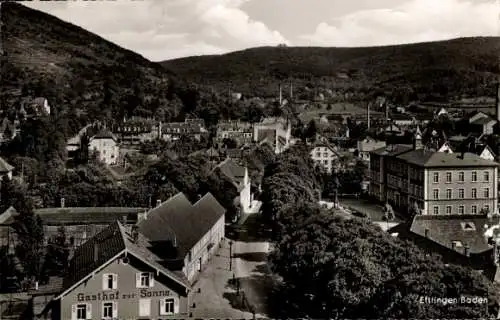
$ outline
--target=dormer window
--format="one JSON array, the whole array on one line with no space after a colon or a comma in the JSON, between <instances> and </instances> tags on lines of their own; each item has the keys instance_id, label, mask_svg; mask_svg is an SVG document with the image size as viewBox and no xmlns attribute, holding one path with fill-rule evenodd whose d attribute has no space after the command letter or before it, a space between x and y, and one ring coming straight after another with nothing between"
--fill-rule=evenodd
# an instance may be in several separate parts
<instances>
[{"instance_id":1,"label":"dormer window","mask_svg":"<svg viewBox=\"0 0 500 320\"><path fill-rule=\"evenodd\" d=\"M464 247L463 246L463 245L461 241L452 241L452 244L454 248Z\"/></svg>"},{"instance_id":2,"label":"dormer window","mask_svg":"<svg viewBox=\"0 0 500 320\"><path fill-rule=\"evenodd\" d=\"M472 222L461 222L461 224L462 230L467 231L475 231L476 229L475 224Z\"/></svg>"}]
</instances>

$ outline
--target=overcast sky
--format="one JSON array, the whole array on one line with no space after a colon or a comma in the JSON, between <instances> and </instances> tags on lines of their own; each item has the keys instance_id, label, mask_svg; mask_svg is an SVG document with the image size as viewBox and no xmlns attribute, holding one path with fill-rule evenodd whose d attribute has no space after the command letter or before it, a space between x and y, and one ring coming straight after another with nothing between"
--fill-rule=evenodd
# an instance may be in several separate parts
<instances>
[{"instance_id":1,"label":"overcast sky","mask_svg":"<svg viewBox=\"0 0 500 320\"><path fill-rule=\"evenodd\" d=\"M282 43L295 46L361 46L382 45L428 41L470 36L498 36L500 3L496 0L134 0L119 0L115 1L59 1L23 3L28 6L51 14L82 27L124 47L133 50L154 61L158 61L186 56L223 53L257 46L274 45Z\"/></svg>"}]
</instances>

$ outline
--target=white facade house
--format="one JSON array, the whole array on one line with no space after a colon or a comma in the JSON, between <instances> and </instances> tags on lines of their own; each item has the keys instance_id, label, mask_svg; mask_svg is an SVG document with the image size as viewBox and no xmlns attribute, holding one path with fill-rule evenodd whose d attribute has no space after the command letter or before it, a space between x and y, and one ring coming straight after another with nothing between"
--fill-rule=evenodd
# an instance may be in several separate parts
<instances>
[{"instance_id":1,"label":"white facade house","mask_svg":"<svg viewBox=\"0 0 500 320\"><path fill-rule=\"evenodd\" d=\"M239 194L238 198L238 203L242 212L247 213L251 211L254 206L253 199L253 195L251 192L251 180L249 176L247 167L241 165L237 163L232 159L228 158L219 164L214 170L219 169L223 175L227 177L237 189Z\"/></svg>"},{"instance_id":2,"label":"white facade house","mask_svg":"<svg viewBox=\"0 0 500 320\"><path fill-rule=\"evenodd\" d=\"M339 156L337 152L331 147L325 144L320 144L313 147L310 152L311 158L317 165L324 167L327 172L331 173L336 166L337 161L338 163Z\"/></svg>"},{"instance_id":3,"label":"white facade house","mask_svg":"<svg viewBox=\"0 0 500 320\"><path fill-rule=\"evenodd\" d=\"M89 152L97 152L99 157L100 161L108 165L113 165L117 163L119 155L119 149L116 138L109 132L104 131L92 137L89 142Z\"/></svg>"},{"instance_id":4,"label":"white facade house","mask_svg":"<svg viewBox=\"0 0 500 320\"><path fill-rule=\"evenodd\" d=\"M274 148L276 155L286 150L290 147L291 133L291 121L281 118L264 118L261 122L254 124L253 129L253 141L259 143L259 144L266 143L270 144Z\"/></svg>"}]
</instances>

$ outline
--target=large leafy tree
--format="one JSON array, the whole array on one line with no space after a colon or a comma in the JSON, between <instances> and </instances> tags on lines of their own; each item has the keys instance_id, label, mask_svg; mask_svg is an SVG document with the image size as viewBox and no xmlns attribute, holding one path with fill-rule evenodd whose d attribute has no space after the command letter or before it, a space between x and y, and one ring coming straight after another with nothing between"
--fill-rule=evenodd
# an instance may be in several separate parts
<instances>
[{"instance_id":1,"label":"large leafy tree","mask_svg":"<svg viewBox=\"0 0 500 320\"><path fill-rule=\"evenodd\" d=\"M270 257L272 270L283 279L279 296L276 301L277 317L294 317L342 319L347 318L436 318L444 316L454 318L485 318L496 313L498 309L496 291L484 276L462 267L445 265L437 255L430 256L413 245L392 237L370 222L359 219L346 219L319 208L314 194L314 171L306 169L297 173L298 158L290 162L290 154L283 154L268 168L264 183L263 211L274 218L275 248ZM420 297L457 297L465 295L487 298L489 302L483 305L420 303Z\"/></svg>"}]
</instances>

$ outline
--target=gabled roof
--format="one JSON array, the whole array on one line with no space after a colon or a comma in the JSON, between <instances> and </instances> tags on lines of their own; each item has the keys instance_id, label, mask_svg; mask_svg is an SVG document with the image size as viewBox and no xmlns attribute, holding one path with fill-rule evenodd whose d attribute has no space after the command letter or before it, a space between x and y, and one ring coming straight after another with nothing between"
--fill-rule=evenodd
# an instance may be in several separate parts
<instances>
[{"instance_id":1,"label":"gabled roof","mask_svg":"<svg viewBox=\"0 0 500 320\"><path fill-rule=\"evenodd\" d=\"M63 282L63 291L66 291L74 286L97 269L102 266L108 263L115 257L123 252L126 248L123 236L121 232L120 224L115 222L107 228L98 233L76 249L74 255L69 264L67 275Z\"/></svg>"},{"instance_id":2,"label":"gabled roof","mask_svg":"<svg viewBox=\"0 0 500 320\"><path fill-rule=\"evenodd\" d=\"M453 153L446 153L426 150L424 149L419 149L406 152L398 155L398 158L412 164L425 167L488 167L499 166L495 162L484 159L473 153L464 153L462 160L461 154Z\"/></svg>"},{"instance_id":3,"label":"gabled roof","mask_svg":"<svg viewBox=\"0 0 500 320\"><path fill-rule=\"evenodd\" d=\"M311 152L312 152L317 148L326 148L338 156L340 155L338 153L333 146L328 143L320 142L319 143L315 143L315 144L311 146L310 151Z\"/></svg>"},{"instance_id":4,"label":"gabled roof","mask_svg":"<svg viewBox=\"0 0 500 320\"><path fill-rule=\"evenodd\" d=\"M276 137L276 130L274 129L258 129L257 136L258 134L258 142L261 142L266 139L271 143L274 145Z\"/></svg>"},{"instance_id":5,"label":"gabled roof","mask_svg":"<svg viewBox=\"0 0 500 320\"><path fill-rule=\"evenodd\" d=\"M148 212L146 220L141 221L138 225L140 232L151 241L159 243L164 242L176 242L178 250L178 256L184 258L188 251L192 249L197 242L202 238L225 213L226 211L210 193L208 193L193 205L189 201L183 193L178 193L158 207Z\"/></svg>"},{"instance_id":6,"label":"gabled roof","mask_svg":"<svg viewBox=\"0 0 500 320\"><path fill-rule=\"evenodd\" d=\"M363 152L367 152L384 147L386 146L386 142L382 141L376 140L370 137L366 137L366 138L358 142L358 147L359 151Z\"/></svg>"},{"instance_id":7,"label":"gabled roof","mask_svg":"<svg viewBox=\"0 0 500 320\"><path fill-rule=\"evenodd\" d=\"M485 215L431 216L429 215L416 215L413 221L410 230L411 232L420 236L425 237L425 230L428 229L428 239L440 245L464 254L464 246L468 246L470 254L479 254L491 249L492 247L488 245L488 240L485 234L486 230L500 222L498 217L494 217L490 218ZM453 241L458 241L461 243L456 243L455 249L451 246Z\"/></svg>"},{"instance_id":8,"label":"gabled roof","mask_svg":"<svg viewBox=\"0 0 500 320\"><path fill-rule=\"evenodd\" d=\"M471 122L471 124L476 125L483 125L488 124L492 122L496 122L497 121L488 116L484 117L482 117L474 120L474 121Z\"/></svg>"},{"instance_id":9,"label":"gabled roof","mask_svg":"<svg viewBox=\"0 0 500 320\"><path fill-rule=\"evenodd\" d=\"M161 259L150 250L149 240L143 235L139 235L138 241L133 241L131 233L117 221L116 221L77 248L73 257L70 261L68 271L63 283L63 292L55 299L58 299L65 295L96 272L103 268L123 254L129 253L145 263L150 265L157 270L190 290L190 286L185 278L167 269L160 264Z\"/></svg>"},{"instance_id":10,"label":"gabled roof","mask_svg":"<svg viewBox=\"0 0 500 320\"><path fill-rule=\"evenodd\" d=\"M240 165L234 161L232 159L228 158L217 165L214 169L215 170L218 168L234 185L238 187L243 181L245 174L246 169L245 167Z\"/></svg>"},{"instance_id":11,"label":"gabled roof","mask_svg":"<svg viewBox=\"0 0 500 320\"><path fill-rule=\"evenodd\" d=\"M70 207L58 208L47 208L37 209L33 212L39 216L46 225L64 225L87 224L102 224L106 225L118 220L122 221L123 217L126 217L129 223L136 223L138 213L148 209L146 208L118 207Z\"/></svg>"},{"instance_id":12,"label":"gabled roof","mask_svg":"<svg viewBox=\"0 0 500 320\"><path fill-rule=\"evenodd\" d=\"M14 168L13 166L8 163L2 158L0 156L0 173L7 173L13 170Z\"/></svg>"},{"instance_id":13,"label":"gabled roof","mask_svg":"<svg viewBox=\"0 0 500 320\"><path fill-rule=\"evenodd\" d=\"M92 137L91 140L96 139L111 139L116 140L116 137L108 130L104 130L106 129L102 130Z\"/></svg>"},{"instance_id":14,"label":"gabled roof","mask_svg":"<svg viewBox=\"0 0 500 320\"><path fill-rule=\"evenodd\" d=\"M393 156L401 154L412 150L414 148L410 145L397 144L395 145L389 145L373 150L372 153L379 155L389 156Z\"/></svg>"},{"instance_id":15,"label":"gabled roof","mask_svg":"<svg viewBox=\"0 0 500 320\"><path fill-rule=\"evenodd\" d=\"M192 205L185 195L181 192L173 196L159 206L150 210L147 214L147 218L138 223L139 231L149 239L155 242L171 242L176 241L179 248L183 251L192 249L191 247L187 248L190 238L189 234L192 230L192 224L195 222L190 219L191 209Z\"/></svg>"}]
</instances>

